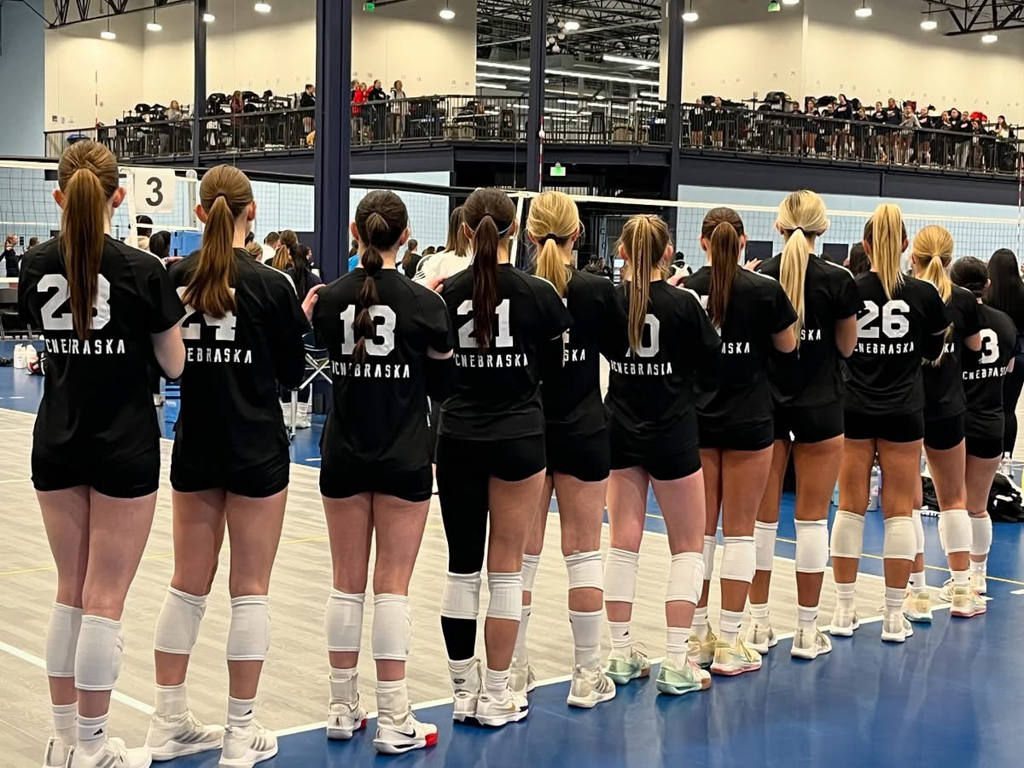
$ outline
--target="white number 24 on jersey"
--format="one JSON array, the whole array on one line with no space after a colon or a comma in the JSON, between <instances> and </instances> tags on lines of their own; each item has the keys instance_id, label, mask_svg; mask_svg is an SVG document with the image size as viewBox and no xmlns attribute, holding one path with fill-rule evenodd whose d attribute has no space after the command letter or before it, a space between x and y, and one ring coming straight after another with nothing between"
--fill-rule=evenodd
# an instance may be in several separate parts
<instances>
[{"instance_id":1,"label":"white number 24 on jersey","mask_svg":"<svg viewBox=\"0 0 1024 768\"><path fill-rule=\"evenodd\" d=\"M41 310L43 328L47 331L73 331L73 318L69 307L67 311L62 313L61 308L69 301L70 293L68 281L62 274L46 274L37 283L37 292L45 293L56 288L55 293L46 301ZM107 325L111 317L110 303L111 285L103 275L99 275L93 313L89 329L96 330L101 329Z\"/></svg>"},{"instance_id":2,"label":"white number 24 on jersey","mask_svg":"<svg viewBox=\"0 0 1024 768\"><path fill-rule=\"evenodd\" d=\"M221 318L216 318L204 313L202 315L205 325L216 329L216 341L234 341L236 332L237 320L235 313L229 312ZM199 314L197 310L186 304L185 306L186 314L181 323L181 335L184 340L200 340L202 331L202 327L195 322ZM186 291L186 287L178 287L177 292L180 299ZM234 289L231 290L234 295Z\"/></svg>"}]
</instances>

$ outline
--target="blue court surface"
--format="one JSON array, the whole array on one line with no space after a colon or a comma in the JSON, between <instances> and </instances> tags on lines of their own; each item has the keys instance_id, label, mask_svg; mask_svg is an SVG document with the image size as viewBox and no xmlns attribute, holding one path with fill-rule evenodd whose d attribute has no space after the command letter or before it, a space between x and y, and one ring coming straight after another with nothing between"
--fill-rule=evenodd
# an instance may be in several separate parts
<instances>
[{"instance_id":1,"label":"blue court surface","mask_svg":"<svg viewBox=\"0 0 1024 768\"><path fill-rule=\"evenodd\" d=\"M677 699L658 695L650 678L619 689L615 700L589 711L573 710L564 703L569 683L563 680L545 682L531 696L531 714L526 721L495 731L452 723L450 702L431 702L418 708L419 719L437 724L440 738L434 748L397 757L378 757L372 746L374 723L348 743L328 743L322 728L280 735L280 755L260 765L269 768L310 768L391 763L406 766L528 766L532 768L590 766L822 767L901 766L1024 766L1024 731L1017 707L1024 705L1024 666L1019 638L1024 637L1024 526L997 524L989 564L989 613L973 620L952 620L947 611L937 611L933 626L922 628L904 645L882 645L877 623L865 625L852 639L836 638L834 652L811 663L790 659L788 638L771 651L759 672L732 679L714 678L711 690ZM43 380L0 368L0 407L35 413ZM882 515L873 512L868 518L862 570L881 575ZM929 585L939 586L946 577L935 518L926 518ZM300 433L293 447L294 462L317 466L320 425ZM785 499L776 555L794 558L794 532L791 499ZM169 762L171 768L215 768L218 754ZM651 498L646 522L649 531L665 531L659 508ZM0 345L0 354L10 356L10 343Z\"/></svg>"}]
</instances>

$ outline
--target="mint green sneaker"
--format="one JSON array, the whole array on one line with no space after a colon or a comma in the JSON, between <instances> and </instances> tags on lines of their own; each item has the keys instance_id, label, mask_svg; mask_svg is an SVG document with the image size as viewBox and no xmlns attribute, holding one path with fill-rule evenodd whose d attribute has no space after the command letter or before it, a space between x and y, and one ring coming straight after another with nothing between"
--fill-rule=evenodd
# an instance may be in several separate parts
<instances>
[{"instance_id":1,"label":"mint green sneaker","mask_svg":"<svg viewBox=\"0 0 1024 768\"><path fill-rule=\"evenodd\" d=\"M656 682L656 687L659 692L671 695L683 695L689 693L708 689L711 684L711 677L709 673L698 666L689 659L681 668L676 666L672 661L666 659L661 664L659 673Z\"/></svg>"},{"instance_id":2,"label":"mint green sneaker","mask_svg":"<svg viewBox=\"0 0 1024 768\"><path fill-rule=\"evenodd\" d=\"M651 666L643 646L638 643L631 646L629 659L621 652L614 650L610 653L605 664L605 674L618 685L624 685L635 679L648 676Z\"/></svg>"},{"instance_id":3,"label":"mint green sneaker","mask_svg":"<svg viewBox=\"0 0 1024 768\"><path fill-rule=\"evenodd\" d=\"M688 660L701 668L706 669L710 667L714 659L715 648L717 643L718 637L709 629L708 634L702 641L695 633L691 632L688 641Z\"/></svg>"}]
</instances>

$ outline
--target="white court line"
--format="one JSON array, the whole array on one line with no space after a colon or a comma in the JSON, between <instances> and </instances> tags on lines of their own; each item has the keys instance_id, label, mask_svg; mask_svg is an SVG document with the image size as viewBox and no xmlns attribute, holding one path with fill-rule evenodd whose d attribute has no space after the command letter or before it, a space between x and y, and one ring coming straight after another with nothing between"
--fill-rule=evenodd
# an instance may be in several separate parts
<instances>
[{"instance_id":1,"label":"white court line","mask_svg":"<svg viewBox=\"0 0 1024 768\"><path fill-rule=\"evenodd\" d=\"M21 650L4 642L0 641L0 651L7 653L12 656L44 670L47 668L44 660L34 655ZM148 716L152 715L155 712L153 707L115 690L112 693L113 700L117 701Z\"/></svg>"},{"instance_id":2,"label":"white court line","mask_svg":"<svg viewBox=\"0 0 1024 768\"><path fill-rule=\"evenodd\" d=\"M305 462L309 463L313 463L320 462L322 458L316 457L318 458L308 458L304 460Z\"/></svg>"},{"instance_id":3,"label":"white court line","mask_svg":"<svg viewBox=\"0 0 1024 768\"><path fill-rule=\"evenodd\" d=\"M1016 595L1024 595L1024 589L1019 589L1015 590L1014 590L1009 594Z\"/></svg>"}]
</instances>

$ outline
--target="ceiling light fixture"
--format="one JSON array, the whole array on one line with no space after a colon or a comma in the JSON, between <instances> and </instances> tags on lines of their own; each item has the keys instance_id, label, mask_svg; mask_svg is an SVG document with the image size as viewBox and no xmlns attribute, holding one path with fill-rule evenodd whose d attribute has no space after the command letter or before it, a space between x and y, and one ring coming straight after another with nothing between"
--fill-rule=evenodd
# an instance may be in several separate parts
<instances>
[{"instance_id":1,"label":"ceiling light fixture","mask_svg":"<svg viewBox=\"0 0 1024 768\"><path fill-rule=\"evenodd\" d=\"M154 7L153 20L146 24L146 30L153 32L157 32L162 31L163 28L161 24L158 23L156 16L156 11Z\"/></svg>"},{"instance_id":2,"label":"ceiling light fixture","mask_svg":"<svg viewBox=\"0 0 1024 768\"><path fill-rule=\"evenodd\" d=\"M116 40L116 35L110 28L110 23L108 18L107 23L107 28L100 33L100 37L105 40L110 41Z\"/></svg>"},{"instance_id":3,"label":"ceiling light fixture","mask_svg":"<svg viewBox=\"0 0 1024 768\"><path fill-rule=\"evenodd\" d=\"M693 0L690 0L688 9L682 15L682 21L689 23L693 23L699 19L698 13L693 10Z\"/></svg>"},{"instance_id":4,"label":"ceiling light fixture","mask_svg":"<svg viewBox=\"0 0 1024 768\"><path fill-rule=\"evenodd\" d=\"M649 61L606 53L602 57L604 62L617 63L646 69L651 68L658 68L661 64L656 61Z\"/></svg>"},{"instance_id":5,"label":"ceiling light fixture","mask_svg":"<svg viewBox=\"0 0 1024 768\"><path fill-rule=\"evenodd\" d=\"M258 13L264 14L268 14L271 12L272 8L271 4L267 2L257 2L254 6L254 10Z\"/></svg>"},{"instance_id":6,"label":"ceiling light fixture","mask_svg":"<svg viewBox=\"0 0 1024 768\"><path fill-rule=\"evenodd\" d=\"M658 87L660 83L656 80L651 80L635 78L602 75L585 71L574 71L559 69L546 69L544 74L576 79L593 80L604 82L613 82L652 87ZM527 66L482 60L476 60L477 67L486 67L510 70L528 73L531 69ZM494 75L486 72L479 75L483 77L507 79L528 80L528 77L513 77Z\"/></svg>"},{"instance_id":7,"label":"ceiling light fixture","mask_svg":"<svg viewBox=\"0 0 1024 768\"><path fill-rule=\"evenodd\" d=\"M501 90L507 90L507 86L503 84L495 83L477 82L477 88L487 88Z\"/></svg>"},{"instance_id":8,"label":"ceiling light fixture","mask_svg":"<svg viewBox=\"0 0 1024 768\"><path fill-rule=\"evenodd\" d=\"M216 16L211 13L204 13L203 20L206 23L212 23L216 20Z\"/></svg>"},{"instance_id":9,"label":"ceiling light fixture","mask_svg":"<svg viewBox=\"0 0 1024 768\"><path fill-rule=\"evenodd\" d=\"M994 43L998 40L998 36L993 33L989 33L982 36L981 39L982 43L989 44Z\"/></svg>"},{"instance_id":10,"label":"ceiling light fixture","mask_svg":"<svg viewBox=\"0 0 1024 768\"><path fill-rule=\"evenodd\" d=\"M455 11L451 10L449 4L449 0L446 0L446 4L444 8L439 11L440 18L446 21L450 21L456 17Z\"/></svg>"},{"instance_id":11,"label":"ceiling light fixture","mask_svg":"<svg viewBox=\"0 0 1024 768\"><path fill-rule=\"evenodd\" d=\"M866 0L862 0L862 6L855 11L855 15L859 18L867 18L871 16L873 12L871 8L866 5Z\"/></svg>"},{"instance_id":12,"label":"ceiling light fixture","mask_svg":"<svg viewBox=\"0 0 1024 768\"><path fill-rule=\"evenodd\" d=\"M580 22L575 20L565 20L563 29L568 32L574 32L580 30Z\"/></svg>"},{"instance_id":13,"label":"ceiling light fixture","mask_svg":"<svg viewBox=\"0 0 1024 768\"><path fill-rule=\"evenodd\" d=\"M933 18L933 8L931 2L929 2L927 18L921 22L920 26L923 31L932 31L937 28L938 24Z\"/></svg>"},{"instance_id":14,"label":"ceiling light fixture","mask_svg":"<svg viewBox=\"0 0 1024 768\"><path fill-rule=\"evenodd\" d=\"M784 5L788 5L790 6L799 4L800 0L782 0L782 1Z\"/></svg>"}]
</instances>

